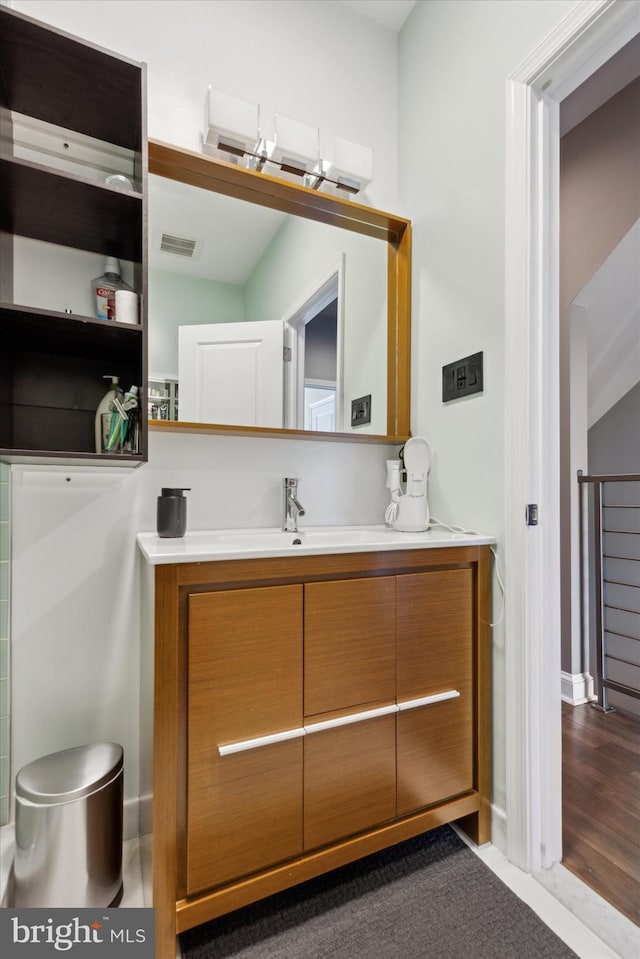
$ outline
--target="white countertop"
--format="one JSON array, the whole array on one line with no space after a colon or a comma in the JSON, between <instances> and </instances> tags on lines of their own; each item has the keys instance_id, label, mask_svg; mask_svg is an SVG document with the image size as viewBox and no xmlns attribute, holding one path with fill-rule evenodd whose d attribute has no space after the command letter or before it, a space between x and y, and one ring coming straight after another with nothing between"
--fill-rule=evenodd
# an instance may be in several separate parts
<instances>
[{"instance_id":1,"label":"white countertop","mask_svg":"<svg viewBox=\"0 0 640 959\"><path fill-rule=\"evenodd\" d=\"M160 538L154 533L138 533L137 538L138 545L148 563L153 565L174 563L274 557L291 554L306 555L394 550L486 545L495 543L495 537L476 533L459 533L433 528L425 532L401 532L382 526L369 526L305 527L296 532L283 532L278 528L216 530L187 532L183 538Z\"/></svg>"}]
</instances>

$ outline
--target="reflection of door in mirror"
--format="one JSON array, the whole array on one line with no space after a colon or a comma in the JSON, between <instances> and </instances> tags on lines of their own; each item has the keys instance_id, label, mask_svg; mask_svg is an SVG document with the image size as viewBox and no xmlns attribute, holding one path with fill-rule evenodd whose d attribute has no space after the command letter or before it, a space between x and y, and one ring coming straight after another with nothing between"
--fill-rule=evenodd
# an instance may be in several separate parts
<instances>
[{"instance_id":1,"label":"reflection of door in mirror","mask_svg":"<svg viewBox=\"0 0 640 959\"><path fill-rule=\"evenodd\" d=\"M281 320L256 322L184 325L179 328L179 382L181 386L180 420L186 422L206 422L229 425L242 425L281 428L283 420L283 326Z\"/></svg>"},{"instance_id":2,"label":"reflection of door in mirror","mask_svg":"<svg viewBox=\"0 0 640 959\"><path fill-rule=\"evenodd\" d=\"M305 385L304 396L304 429L312 431L331 432L336 431L336 395L335 388L329 387L317 387Z\"/></svg>"}]
</instances>

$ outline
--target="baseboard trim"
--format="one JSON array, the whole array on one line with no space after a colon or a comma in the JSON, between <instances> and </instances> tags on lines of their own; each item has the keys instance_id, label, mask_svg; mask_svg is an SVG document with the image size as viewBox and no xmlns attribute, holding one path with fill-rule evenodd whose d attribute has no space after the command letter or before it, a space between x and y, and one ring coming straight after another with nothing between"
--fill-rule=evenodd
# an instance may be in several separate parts
<instances>
[{"instance_id":1,"label":"baseboard trim","mask_svg":"<svg viewBox=\"0 0 640 959\"><path fill-rule=\"evenodd\" d=\"M507 817L506 810L492 804L491 811L492 833L492 844L502 853L506 856L507 842Z\"/></svg>"},{"instance_id":2,"label":"baseboard trim","mask_svg":"<svg viewBox=\"0 0 640 959\"><path fill-rule=\"evenodd\" d=\"M561 697L562 701L574 706L592 702L597 698L594 693L594 686L593 677L588 673L581 673L573 674L563 671L561 673Z\"/></svg>"}]
</instances>

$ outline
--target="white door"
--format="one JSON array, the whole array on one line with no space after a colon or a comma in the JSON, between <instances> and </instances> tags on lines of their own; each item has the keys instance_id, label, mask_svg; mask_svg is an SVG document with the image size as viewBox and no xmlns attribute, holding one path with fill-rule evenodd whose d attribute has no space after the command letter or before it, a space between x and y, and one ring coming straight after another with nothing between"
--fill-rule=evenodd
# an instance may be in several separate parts
<instances>
[{"instance_id":1,"label":"white door","mask_svg":"<svg viewBox=\"0 0 640 959\"><path fill-rule=\"evenodd\" d=\"M335 388L330 389L314 388L305 387L305 422L304 426L306 430L326 432L335 432L336 424L336 393Z\"/></svg>"},{"instance_id":2,"label":"white door","mask_svg":"<svg viewBox=\"0 0 640 959\"><path fill-rule=\"evenodd\" d=\"M180 395L179 420L186 422L201 422L218 424L283 428L283 323L278 320L183 326L179 328L179 375Z\"/></svg>"}]
</instances>

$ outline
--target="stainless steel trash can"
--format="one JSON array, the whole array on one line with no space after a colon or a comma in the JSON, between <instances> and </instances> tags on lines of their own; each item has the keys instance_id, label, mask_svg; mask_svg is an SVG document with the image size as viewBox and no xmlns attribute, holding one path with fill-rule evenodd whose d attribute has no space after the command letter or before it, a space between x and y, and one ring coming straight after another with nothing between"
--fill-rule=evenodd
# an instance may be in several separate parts
<instances>
[{"instance_id":1,"label":"stainless steel trash can","mask_svg":"<svg viewBox=\"0 0 640 959\"><path fill-rule=\"evenodd\" d=\"M15 855L15 907L70 907L117 906L122 896L123 773L123 748L115 743L100 743L76 747L45 756L23 767L16 776Z\"/></svg>"}]
</instances>

